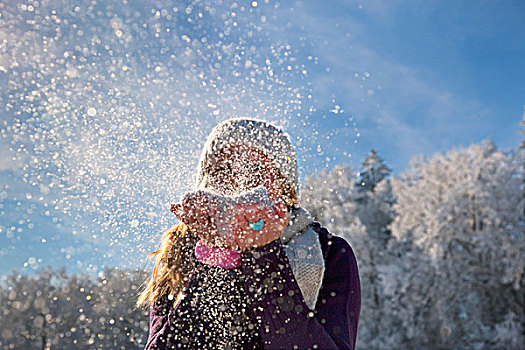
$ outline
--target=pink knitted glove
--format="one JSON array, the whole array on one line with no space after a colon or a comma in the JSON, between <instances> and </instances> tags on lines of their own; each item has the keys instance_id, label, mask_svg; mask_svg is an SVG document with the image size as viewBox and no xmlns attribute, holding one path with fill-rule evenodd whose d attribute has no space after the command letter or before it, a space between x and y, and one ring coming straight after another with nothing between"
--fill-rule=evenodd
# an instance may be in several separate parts
<instances>
[{"instance_id":1,"label":"pink knitted glove","mask_svg":"<svg viewBox=\"0 0 525 350\"><path fill-rule=\"evenodd\" d=\"M192 230L196 233L206 246L227 249L239 249L243 251L256 247L263 246L278 238L287 226L289 221L289 216L286 205L282 200L278 199L275 203L271 203L268 197L266 187L261 186L236 196L227 197L211 192L202 190L190 192L184 195L180 202L172 205L171 211ZM263 224L259 229L252 224Z\"/></svg>"}]
</instances>

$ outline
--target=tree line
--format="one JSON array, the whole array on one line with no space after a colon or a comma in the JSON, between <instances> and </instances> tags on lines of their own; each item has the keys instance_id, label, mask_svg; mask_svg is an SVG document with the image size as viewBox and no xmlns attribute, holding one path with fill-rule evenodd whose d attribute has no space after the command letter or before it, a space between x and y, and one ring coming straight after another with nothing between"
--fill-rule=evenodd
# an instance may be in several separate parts
<instances>
[{"instance_id":1,"label":"tree line","mask_svg":"<svg viewBox=\"0 0 525 350\"><path fill-rule=\"evenodd\" d=\"M346 238L354 249L359 265L362 290L362 307L358 338L359 347L370 349L522 349L525 342L525 181L524 173L525 155L523 148L506 152L499 150L489 140L467 147L428 157L414 157L408 170L398 177L390 175L390 170L373 150L366 159L357 175L351 167L345 166L307 178L305 196L306 207L332 232Z\"/></svg>"},{"instance_id":2,"label":"tree line","mask_svg":"<svg viewBox=\"0 0 525 350\"><path fill-rule=\"evenodd\" d=\"M42 270L32 278L14 271L10 274L0 290L0 349L143 349L148 333L149 311L134 308L138 290L150 272L139 270L128 271L115 268L109 268L99 273L96 279L87 274L81 273L69 275L64 267L54 270L48 267Z\"/></svg>"}]
</instances>

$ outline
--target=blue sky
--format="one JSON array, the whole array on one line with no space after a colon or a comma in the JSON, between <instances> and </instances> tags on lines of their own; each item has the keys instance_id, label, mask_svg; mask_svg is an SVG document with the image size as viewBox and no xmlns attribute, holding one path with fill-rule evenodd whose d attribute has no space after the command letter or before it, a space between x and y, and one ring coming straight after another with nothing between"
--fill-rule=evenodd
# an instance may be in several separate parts
<instances>
[{"instance_id":1,"label":"blue sky","mask_svg":"<svg viewBox=\"0 0 525 350\"><path fill-rule=\"evenodd\" d=\"M353 4L305 2L295 10L294 21L304 25L303 35L311 35L318 49L321 61L329 63L332 74L319 76L327 95L333 95L356 119L361 132L360 145L353 156L360 160L366 149L375 147L396 173L405 169L412 154L429 155L490 137L503 149L514 147L520 142L519 125L523 111L525 64L525 3L517 1L494 2L482 1L443 2L393 1L362 2L362 8ZM351 78L356 71L361 77L364 71L371 73L362 90ZM373 90L373 95L366 94L364 90Z\"/></svg>"},{"instance_id":2,"label":"blue sky","mask_svg":"<svg viewBox=\"0 0 525 350\"><path fill-rule=\"evenodd\" d=\"M171 1L136 1L90 10L87 3L29 9L12 0L0 12L7 26L0 30L0 37L9 43L0 56L0 101L7 107L1 111L0 166L0 275L16 269L30 273L44 266L66 265L73 271L80 269L95 273L105 266L149 267L143 256L157 246L160 231L174 222L167 206L190 186L201 144L215 122L236 115L262 117L283 126L297 143L302 175L343 162L357 168L370 149L374 147L397 175L407 168L411 155L429 155L491 138L500 149L515 148L521 141L519 124L525 109L525 4L521 1L309 1L278 3L274 1L244 2L212 1L193 4ZM35 28L25 22L38 10L52 17L54 10L62 21ZM53 142L42 143L42 129L51 132ZM199 25L197 11L209 7ZM22 143L30 152L16 152ZM47 39L60 33L55 42Z\"/></svg>"}]
</instances>

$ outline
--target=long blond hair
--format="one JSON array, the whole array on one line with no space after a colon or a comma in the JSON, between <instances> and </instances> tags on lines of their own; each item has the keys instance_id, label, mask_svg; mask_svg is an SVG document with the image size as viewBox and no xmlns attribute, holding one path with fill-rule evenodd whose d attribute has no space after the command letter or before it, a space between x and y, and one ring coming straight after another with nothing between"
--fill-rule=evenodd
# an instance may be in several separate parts
<instances>
[{"instance_id":1,"label":"long blond hair","mask_svg":"<svg viewBox=\"0 0 525 350\"><path fill-rule=\"evenodd\" d=\"M136 304L137 308L149 306L153 305L161 296L168 294L174 305L182 295L183 289L188 281L191 272L193 268L190 258L192 253L199 238L183 223L181 222L165 231L161 238L160 247L159 249L148 254L148 258L155 258L155 263L152 275L143 285L143 289L139 294ZM298 206L298 196L294 188L287 183L284 179L279 177L278 180L283 191L283 197L289 209L294 208Z\"/></svg>"},{"instance_id":2,"label":"long blond hair","mask_svg":"<svg viewBox=\"0 0 525 350\"><path fill-rule=\"evenodd\" d=\"M162 296L166 294L171 295L174 302L182 295L182 291L188 279L193 267L190 260L191 254L199 238L192 233L184 223L181 222L165 231L161 238L160 247L159 249L148 254L148 258L155 258L155 262L152 274L139 296L135 307L140 307L151 306Z\"/></svg>"}]
</instances>

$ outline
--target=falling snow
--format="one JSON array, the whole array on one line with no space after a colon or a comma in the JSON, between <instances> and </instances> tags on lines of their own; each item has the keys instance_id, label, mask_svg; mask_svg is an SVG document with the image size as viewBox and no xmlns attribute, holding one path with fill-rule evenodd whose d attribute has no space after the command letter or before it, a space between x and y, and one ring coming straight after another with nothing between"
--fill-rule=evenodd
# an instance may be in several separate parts
<instances>
[{"instance_id":1,"label":"falling snow","mask_svg":"<svg viewBox=\"0 0 525 350\"><path fill-rule=\"evenodd\" d=\"M304 73L313 62L299 56L297 48L305 47L305 42L296 43L296 48L283 39L268 40L269 31L260 24L278 4L252 2L251 7L235 3L219 5L213 2L182 3L169 1L155 6L139 3L46 1L20 5L16 0L1 4L2 28L1 84L5 118L0 128L2 139L24 183L41 192L33 199L38 207L45 204L62 217L68 217L76 236L85 244L103 245L108 263L133 266L152 248L158 234L174 220L166 210L171 202L192 186L199 147L206 134L217 121L236 116L246 116L277 121L281 125L297 125L295 136L299 142L307 132L307 115L314 110L309 82ZM304 144L302 149L307 150L312 145Z\"/></svg>"},{"instance_id":2,"label":"falling snow","mask_svg":"<svg viewBox=\"0 0 525 350\"><path fill-rule=\"evenodd\" d=\"M321 67L306 37L291 41L285 33L293 24L280 22L278 1L124 1L8 0L0 3L0 171L6 182L0 185L0 238L8 244L0 246L0 258L17 260L18 268L0 280L0 349L34 348L143 348L149 331L148 311L133 308L139 289L150 273L146 254L158 247L160 233L175 222L169 206L193 188L198 157L209 130L220 121L237 116L270 120L290 132L304 173L351 160L351 148L362 137L355 120L337 100L319 101L310 76L320 69L329 73L330 67ZM431 346L497 349L516 349L523 344L524 226L523 212L523 151L507 154L484 144L427 159L416 159L410 171L392 180L376 170L386 171L377 158L367 160L357 177L351 167L339 166L306 179L304 200L315 217L352 243L362 272L364 313L358 335L365 348L418 348ZM227 319L229 323L211 330L225 348L255 339L255 324L247 320L247 305L236 272L201 265L196 280L215 288L182 300L187 309L208 301L215 306L198 310L201 320ZM367 85L377 74L362 70L352 73L365 99L375 97L383 88ZM336 123L340 128L322 132L311 116L315 114L323 124ZM77 273L46 268L52 260L66 265ZM286 306L298 290L276 300ZM283 287L282 276L275 276L277 289ZM315 161L317 169L306 169L309 160Z\"/></svg>"},{"instance_id":3,"label":"falling snow","mask_svg":"<svg viewBox=\"0 0 525 350\"><path fill-rule=\"evenodd\" d=\"M31 255L19 265L22 271L40 271L54 259L93 276L109 266L147 267L146 255L158 244L159 233L174 222L168 206L194 185L195 168L204 137L218 121L237 116L267 119L294 131L294 140L305 158L321 156L311 144L324 141L309 138L311 134L308 115L316 111L308 74L318 59L301 51L308 50L308 41L290 42L273 33L288 26L277 22L274 12L280 5L269 1L246 3L203 1L186 2L166 1L153 4L136 2L61 1L8 1L0 4L0 81L3 112L0 127L2 151L2 169L9 168L12 184L0 187L2 217L6 212L15 215L0 226L0 233L12 243L0 250L0 256L13 256L21 241L30 238ZM50 324L58 324L53 312L48 311L34 323L41 329ZM86 334L87 344L96 345L104 336L91 327L92 333ZM81 324L59 334L64 339L73 339ZM62 342L48 335L49 344L60 347ZM93 319L77 311L82 323ZM28 195L18 199L19 188L24 188ZM49 226L39 226L41 218L48 218ZM48 258L38 250L54 251ZM104 323L121 322L105 318Z\"/></svg>"}]
</instances>

